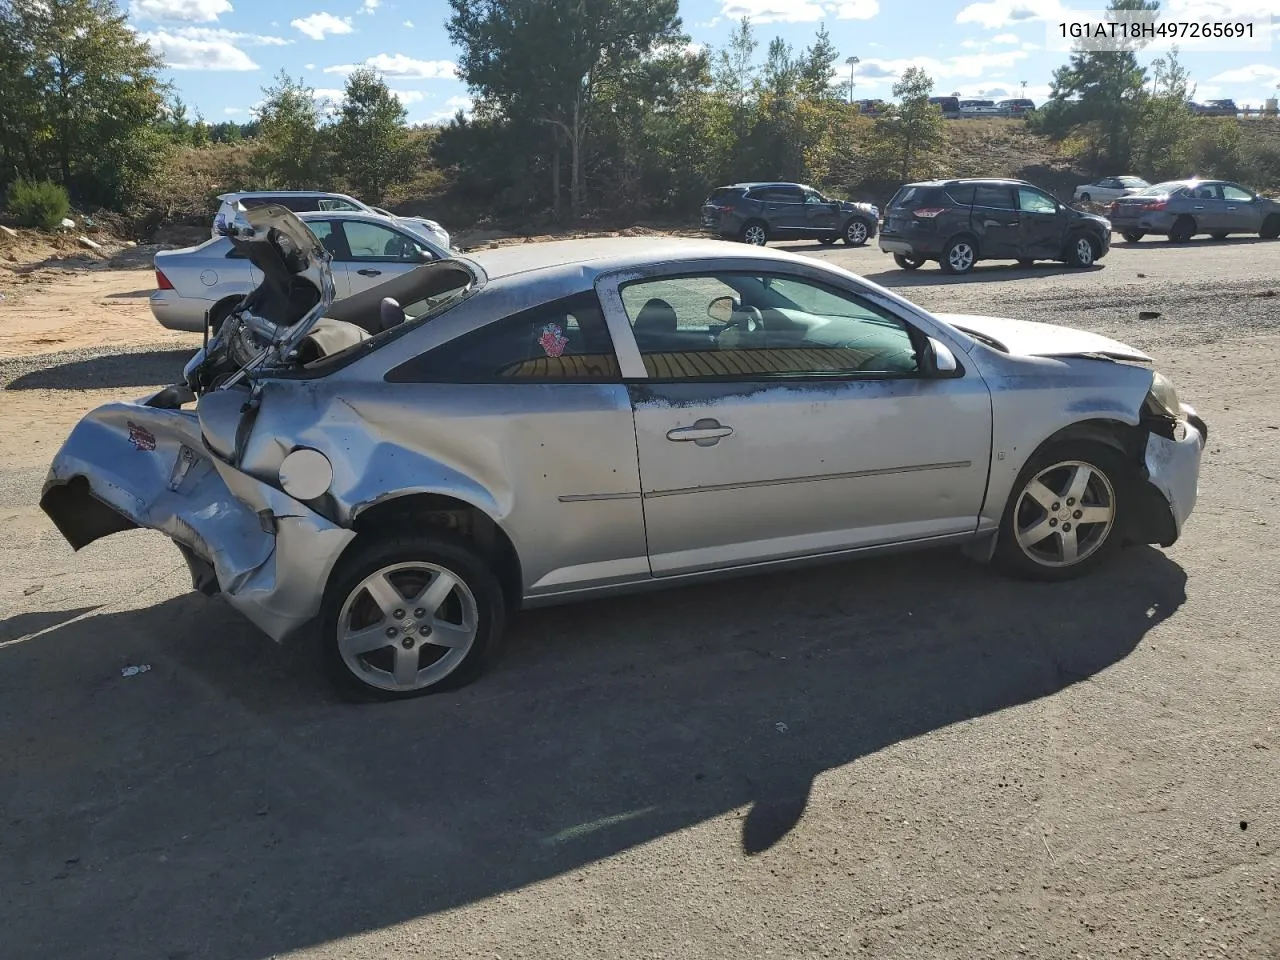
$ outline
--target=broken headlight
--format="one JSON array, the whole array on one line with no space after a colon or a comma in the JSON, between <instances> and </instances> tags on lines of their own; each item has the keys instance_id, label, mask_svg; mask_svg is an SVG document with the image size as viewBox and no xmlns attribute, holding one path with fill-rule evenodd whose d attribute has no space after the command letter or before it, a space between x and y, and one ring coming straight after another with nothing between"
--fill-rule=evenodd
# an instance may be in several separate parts
<instances>
[{"instance_id":1,"label":"broken headlight","mask_svg":"<svg viewBox=\"0 0 1280 960\"><path fill-rule=\"evenodd\" d=\"M1143 417L1150 429L1168 439L1179 441L1186 436L1186 425L1182 410L1182 406L1173 384L1159 372L1154 372L1151 386L1144 402Z\"/></svg>"}]
</instances>

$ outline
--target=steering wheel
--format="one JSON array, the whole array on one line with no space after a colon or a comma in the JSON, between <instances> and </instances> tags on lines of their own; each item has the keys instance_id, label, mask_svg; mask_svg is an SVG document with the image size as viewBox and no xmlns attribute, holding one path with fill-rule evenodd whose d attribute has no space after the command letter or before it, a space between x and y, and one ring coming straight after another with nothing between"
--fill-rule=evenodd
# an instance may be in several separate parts
<instances>
[{"instance_id":1,"label":"steering wheel","mask_svg":"<svg viewBox=\"0 0 1280 960\"><path fill-rule=\"evenodd\" d=\"M746 333L753 333L762 332L764 328L764 320L761 312L758 308L748 305L739 305L733 312L730 320L725 330L736 329ZM721 331L722 335L726 331Z\"/></svg>"}]
</instances>

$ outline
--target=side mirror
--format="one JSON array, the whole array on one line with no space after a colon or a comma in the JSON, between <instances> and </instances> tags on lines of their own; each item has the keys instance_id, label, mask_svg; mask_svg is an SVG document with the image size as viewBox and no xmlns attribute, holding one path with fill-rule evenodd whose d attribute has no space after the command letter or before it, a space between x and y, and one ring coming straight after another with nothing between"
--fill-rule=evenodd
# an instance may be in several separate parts
<instances>
[{"instance_id":1,"label":"side mirror","mask_svg":"<svg viewBox=\"0 0 1280 960\"><path fill-rule=\"evenodd\" d=\"M428 250L420 248L416 248L416 260L420 263L427 263L434 262L436 258L432 252Z\"/></svg>"},{"instance_id":2,"label":"side mirror","mask_svg":"<svg viewBox=\"0 0 1280 960\"><path fill-rule=\"evenodd\" d=\"M736 298L729 296L723 296L712 301L708 306L707 313L710 318L721 323L730 323L739 306L739 302Z\"/></svg>"},{"instance_id":3,"label":"side mirror","mask_svg":"<svg viewBox=\"0 0 1280 960\"><path fill-rule=\"evenodd\" d=\"M959 363L953 351L945 344L930 336L927 340L927 347L924 368L924 373L937 378L952 378L962 375Z\"/></svg>"}]
</instances>

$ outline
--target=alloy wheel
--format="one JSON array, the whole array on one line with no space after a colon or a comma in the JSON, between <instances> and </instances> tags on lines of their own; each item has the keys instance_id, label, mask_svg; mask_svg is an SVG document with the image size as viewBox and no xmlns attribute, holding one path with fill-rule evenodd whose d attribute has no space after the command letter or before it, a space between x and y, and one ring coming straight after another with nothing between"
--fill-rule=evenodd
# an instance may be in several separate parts
<instances>
[{"instance_id":1,"label":"alloy wheel","mask_svg":"<svg viewBox=\"0 0 1280 960\"><path fill-rule=\"evenodd\" d=\"M868 237L868 230L866 225L860 221L854 221L847 226L846 239L849 245L854 246L859 246L865 243Z\"/></svg>"},{"instance_id":2,"label":"alloy wheel","mask_svg":"<svg viewBox=\"0 0 1280 960\"><path fill-rule=\"evenodd\" d=\"M478 603L464 580L443 566L426 562L409 562L383 566L360 582L348 595L339 614L337 633L338 648L346 668L363 683L385 691L403 693L430 687L450 675L465 659L475 643L479 624Z\"/></svg>"},{"instance_id":3,"label":"alloy wheel","mask_svg":"<svg viewBox=\"0 0 1280 960\"><path fill-rule=\"evenodd\" d=\"M764 227L757 224L752 224L745 229L743 236L745 242L751 245L764 246L767 241L767 235Z\"/></svg>"},{"instance_id":4,"label":"alloy wheel","mask_svg":"<svg viewBox=\"0 0 1280 960\"><path fill-rule=\"evenodd\" d=\"M1023 554L1036 563L1048 567L1069 567L1084 561L1104 546L1112 531L1116 515L1116 499L1113 484L1104 473L1089 463L1073 460L1056 463L1038 472L1022 491L1014 512L1015 539Z\"/></svg>"},{"instance_id":5,"label":"alloy wheel","mask_svg":"<svg viewBox=\"0 0 1280 960\"><path fill-rule=\"evenodd\" d=\"M1091 266L1094 260L1094 250L1092 242L1087 237L1079 237L1076 242L1076 251L1075 249L1077 263L1081 266Z\"/></svg>"},{"instance_id":6,"label":"alloy wheel","mask_svg":"<svg viewBox=\"0 0 1280 960\"><path fill-rule=\"evenodd\" d=\"M948 253L948 262L953 271L960 273L967 272L973 265L975 258L975 252L970 244L963 241L952 245Z\"/></svg>"}]
</instances>

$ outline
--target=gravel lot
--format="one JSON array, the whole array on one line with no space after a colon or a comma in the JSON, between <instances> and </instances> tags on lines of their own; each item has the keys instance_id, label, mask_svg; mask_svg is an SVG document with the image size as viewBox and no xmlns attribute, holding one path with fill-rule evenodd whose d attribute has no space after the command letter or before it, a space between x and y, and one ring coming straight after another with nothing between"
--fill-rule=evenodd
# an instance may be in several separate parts
<instances>
[{"instance_id":1,"label":"gravel lot","mask_svg":"<svg viewBox=\"0 0 1280 960\"><path fill-rule=\"evenodd\" d=\"M1100 578L1052 587L1012 583L947 552L881 560L529 613L516 620L501 669L468 690L414 702L357 708L333 701L306 648L278 650L224 604L190 595L179 555L161 536L141 531L110 538L74 555L33 505L49 459L73 422L89 407L170 381L197 340L158 334L145 308L146 271L80 273L86 306L59 328L78 330L74 349L58 354L15 333L17 315L39 318L39 287L0 307L0 806L0 919L7 958L37 958L496 957L1237 958L1280 958L1280 514L1280 408L1272 390L1280 359L1280 243L1118 244L1098 270L985 266L958 282L930 268L906 275L876 250L796 246L877 279L931 308L1012 316L1090 328L1149 350L1212 428L1196 514L1173 549L1130 549ZM101 313L93 289L122 294L99 346L88 336Z\"/></svg>"}]
</instances>

